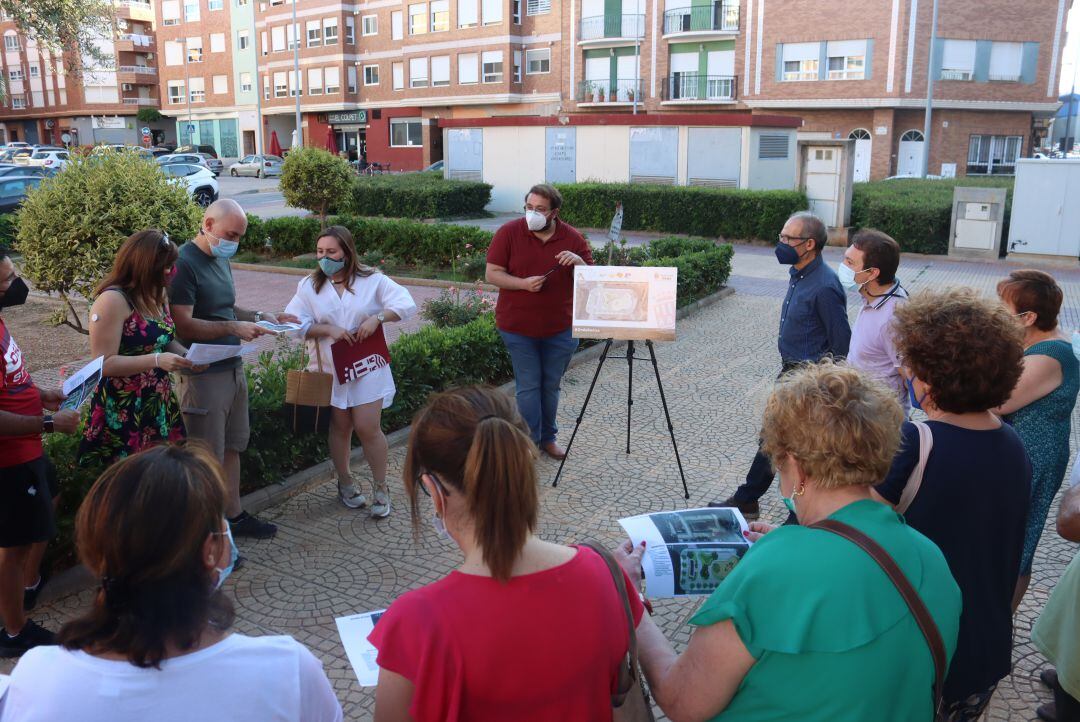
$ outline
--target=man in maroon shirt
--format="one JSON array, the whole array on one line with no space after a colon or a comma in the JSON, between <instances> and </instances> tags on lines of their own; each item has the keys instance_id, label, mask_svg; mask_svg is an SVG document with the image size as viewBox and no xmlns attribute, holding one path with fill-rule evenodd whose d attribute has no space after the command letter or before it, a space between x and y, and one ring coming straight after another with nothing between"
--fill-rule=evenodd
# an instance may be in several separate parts
<instances>
[{"instance_id":1,"label":"man in maroon shirt","mask_svg":"<svg viewBox=\"0 0 1080 722\"><path fill-rule=\"evenodd\" d=\"M17 656L39 644L55 644L53 634L26 618L24 607L32 606L41 583L37 574L45 544L55 533L52 499L54 495L47 478L48 464L43 452L41 433L54 432L74 433L78 429L79 415L76 411L62 410L51 416L42 414L43 406L55 410L64 397L60 390L44 391L35 386L25 367L21 351L0 317L0 623L0 657ZM25 282L16 276L12 260L0 249L0 311L24 303L28 292ZM38 580L34 587L25 586L34 578Z\"/></svg>"},{"instance_id":2,"label":"man in maroon shirt","mask_svg":"<svg viewBox=\"0 0 1080 722\"><path fill-rule=\"evenodd\" d=\"M532 187L525 199L525 217L504 224L496 233L487 254L486 281L500 288L496 309L496 325L512 358L518 407L531 432L533 439L544 452L556 459L565 458L565 451L556 444L556 419L561 379L579 342L571 335L572 314L573 266L592 263L590 247L578 231L558 218L562 197L558 190L546 183Z\"/></svg>"}]
</instances>

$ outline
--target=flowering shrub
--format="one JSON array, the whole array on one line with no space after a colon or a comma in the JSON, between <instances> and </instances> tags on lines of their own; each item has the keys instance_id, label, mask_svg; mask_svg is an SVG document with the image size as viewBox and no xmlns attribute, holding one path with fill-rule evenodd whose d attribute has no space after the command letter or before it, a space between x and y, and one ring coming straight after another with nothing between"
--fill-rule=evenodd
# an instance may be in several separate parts
<instances>
[{"instance_id":1,"label":"flowering shrub","mask_svg":"<svg viewBox=\"0 0 1080 722\"><path fill-rule=\"evenodd\" d=\"M442 292L438 298L428 300L422 305L421 316L440 328L463 326L494 310L495 301L481 290L479 281L474 288L464 292L456 287L452 287Z\"/></svg>"}]
</instances>

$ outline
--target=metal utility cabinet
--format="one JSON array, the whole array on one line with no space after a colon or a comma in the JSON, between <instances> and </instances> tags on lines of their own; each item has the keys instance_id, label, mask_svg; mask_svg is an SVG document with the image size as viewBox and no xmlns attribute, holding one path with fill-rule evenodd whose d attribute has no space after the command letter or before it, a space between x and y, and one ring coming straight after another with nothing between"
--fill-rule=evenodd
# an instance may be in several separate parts
<instances>
[{"instance_id":1,"label":"metal utility cabinet","mask_svg":"<svg viewBox=\"0 0 1080 722\"><path fill-rule=\"evenodd\" d=\"M1010 258L1030 256L1076 261L1080 258L1080 159L1019 159L1016 164L1016 175L1007 248Z\"/></svg>"},{"instance_id":2,"label":"metal utility cabinet","mask_svg":"<svg viewBox=\"0 0 1080 722\"><path fill-rule=\"evenodd\" d=\"M1007 195L1006 188L984 187L968 187L956 186L954 190L952 209L950 242L948 253L952 256L996 260L999 256Z\"/></svg>"}]
</instances>

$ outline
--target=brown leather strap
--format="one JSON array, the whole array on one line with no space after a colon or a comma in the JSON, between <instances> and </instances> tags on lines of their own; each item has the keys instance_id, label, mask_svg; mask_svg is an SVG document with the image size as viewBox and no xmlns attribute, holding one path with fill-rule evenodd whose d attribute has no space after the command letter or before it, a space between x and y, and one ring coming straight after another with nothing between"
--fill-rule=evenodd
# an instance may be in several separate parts
<instances>
[{"instance_id":1,"label":"brown leather strap","mask_svg":"<svg viewBox=\"0 0 1080 722\"><path fill-rule=\"evenodd\" d=\"M935 679L933 689L934 710L939 709L946 670L946 653L944 643L938 628L925 604L907 578L890 555L876 542L864 533L852 526L836 520L826 519L808 527L827 531L839 535L860 547L880 566L895 586L908 606L927 642L933 659L935 670Z\"/></svg>"},{"instance_id":2,"label":"brown leather strap","mask_svg":"<svg viewBox=\"0 0 1080 722\"><path fill-rule=\"evenodd\" d=\"M636 678L639 667L638 650L634 620L627 595L624 572L612 555L605 548L598 544L583 542L579 546L591 549L604 559L614 582L621 602L627 623L629 644L628 650L631 660L631 673Z\"/></svg>"}]
</instances>

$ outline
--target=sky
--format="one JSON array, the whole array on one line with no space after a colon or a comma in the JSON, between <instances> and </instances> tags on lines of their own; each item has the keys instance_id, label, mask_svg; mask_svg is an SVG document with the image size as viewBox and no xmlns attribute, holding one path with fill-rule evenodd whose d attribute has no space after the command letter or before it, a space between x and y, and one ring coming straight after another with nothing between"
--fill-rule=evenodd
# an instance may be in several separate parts
<instances>
[{"instance_id":1,"label":"sky","mask_svg":"<svg viewBox=\"0 0 1080 722\"><path fill-rule=\"evenodd\" d=\"M1073 86L1074 72L1080 51L1080 2L1075 2L1069 13L1067 24L1067 39L1062 58L1062 70L1060 78L1060 94L1066 94L1072 91ZM1080 93L1080 74L1076 79L1078 91Z\"/></svg>"}]
</instances>

